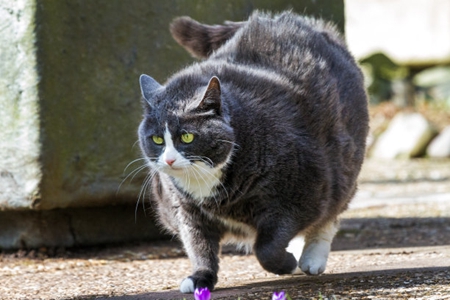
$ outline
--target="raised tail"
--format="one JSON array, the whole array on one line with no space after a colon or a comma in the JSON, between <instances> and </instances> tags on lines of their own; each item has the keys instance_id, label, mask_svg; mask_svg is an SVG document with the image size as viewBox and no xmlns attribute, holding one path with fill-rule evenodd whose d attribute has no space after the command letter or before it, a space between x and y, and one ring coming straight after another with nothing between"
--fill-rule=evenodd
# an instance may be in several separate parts
<instances>
[{"instance_id":1,"label":"raised tail","mask_svg":"<svg viewBox=\"0 0 450 300\"><path fill-rule=\"evenodd\" d=\"M171 33L174 39L195 57L206 58L233 36L238 29L243 26L246 22L225 22L224 25L208 25L202 24L188 17L178 17L171 23L170 28Z\"/></svg>"}]
</instances>

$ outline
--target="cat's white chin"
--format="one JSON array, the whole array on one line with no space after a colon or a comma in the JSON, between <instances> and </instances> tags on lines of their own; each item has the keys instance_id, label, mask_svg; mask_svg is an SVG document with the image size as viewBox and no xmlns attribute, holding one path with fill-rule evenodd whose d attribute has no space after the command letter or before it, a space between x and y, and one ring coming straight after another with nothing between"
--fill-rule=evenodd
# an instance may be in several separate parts
<instances>
[{"instance_id":1,"label":"cat's white chin","mask_svg":"<svg viewBox=\"0 0 450 300\"><path fill-rule=\"evenodd\" d=\"M164 168L160 168L160 171L170 176L175 177L179 177L183 176L186 172L187 167L162 167Z\"/></svg>"},{"instance_id":2,"label":"cat's white chin","mask_svg":"<svg viewBox=\"0 0 450 300\"><path fill-rule=\"evenodd\" d=\"M194 198L200 201L206 198L215 196L216 191L216 187L221 184L222 170L222 166L218 166L213 168L203 162L198 161L180 170L170 170L165 173L173 178L178 187L188 193Z\"/></svg>"}]
</instances>

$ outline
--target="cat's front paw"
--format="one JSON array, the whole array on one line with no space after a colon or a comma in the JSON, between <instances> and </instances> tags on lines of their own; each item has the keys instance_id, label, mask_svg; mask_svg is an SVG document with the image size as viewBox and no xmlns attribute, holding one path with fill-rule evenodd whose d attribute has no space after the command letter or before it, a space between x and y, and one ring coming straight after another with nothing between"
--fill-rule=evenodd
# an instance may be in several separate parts
<instances>
[{"instance_id":1,"label":"cat's front paw","mask_svg":"<svg viewBox=\"0 0 450 300\"><path fill-rule=\"evenodd\" d=\"M193 279L190 278L190 277L186 277L181 283L180 288L180 292L183 293L193 293L195 290L195 285Z\"/></svg>"},{"instance_id":2,"label":"cat's front paw","mask_svg":"<svg viewBox=\"0 0 450 300\"><path fill-rule=\"evenodd\" d=\"M317 275L321 274L325 271L326 265L326 260L320 259L322 258L313 257L309 257L302 260L300 262L300 268L305 274L312 275Z\"/></svg>"},{"instance_id":3,"label":"cat's front paw","mask_svg":"<svg viewBox=\"0 0 450 300\"><path fill-rule=\"evenodd\" d=\"M208 272L198 272L193 275L186 278L181 282L180 287L180 292L183 293L193 293L195 289L204 288L208 288L211 292L214 288L214 286L217 281L217 276L214 275Z\"/></svg>"},{"instance_id":4,"label":"cat's front paw","mask_svg":"<svg viewBox=\"0 0 450 300\"><path fill-rule=\"evenodd\" d=\"M330 244L326 241L317 241L308 245L304 250L300 259L299 264L301 270L305 273L309 275L318 275L324 272L326 267L328 257L330 249Z\"/></svg>"}]
</instances>

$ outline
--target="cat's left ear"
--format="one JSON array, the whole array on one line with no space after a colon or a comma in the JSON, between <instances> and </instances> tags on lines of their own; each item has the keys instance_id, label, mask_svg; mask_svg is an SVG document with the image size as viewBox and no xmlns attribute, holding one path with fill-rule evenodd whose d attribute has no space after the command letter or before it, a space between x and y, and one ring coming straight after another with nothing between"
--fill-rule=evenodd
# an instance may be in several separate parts
<instances>
[{"instance_id":1,"label":"cat's left ear","mask_svg":"<svg viewBox=\"0 0 450 300\"><path fill-rule=\"evenodd\" d=\"M220 115L221 113L221 92L220 83L219 79L215 76L213 76L210 80L207 87L202 100L199 105L198 108L203 111L208 111L213 110L216 114Z\"/></svg>"}]
</instances>

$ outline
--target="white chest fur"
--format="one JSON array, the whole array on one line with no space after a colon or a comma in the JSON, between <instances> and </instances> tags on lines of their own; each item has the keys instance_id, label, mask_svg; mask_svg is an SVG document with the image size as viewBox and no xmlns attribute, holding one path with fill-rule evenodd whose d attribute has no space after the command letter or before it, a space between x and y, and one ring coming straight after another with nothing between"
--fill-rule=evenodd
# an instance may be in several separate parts
<instances>
[{"instance_id":1,"label":"white chest fur","mask_svg":"<svg viewBox=\"0 0 450 300\"><path fill-rule=\"evenodd\" d=\"M198 200L201 201L205 198L209 197L213 197L216 192L216 187L220 185L221 181L222 172L220 168L212 168L207 164L201 161L196 161L190 164L180 176L172 176L178 186Z\"/></svg>"}]
</instances>

